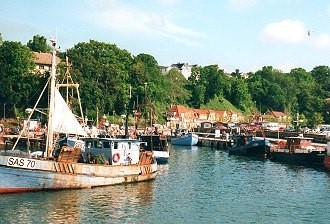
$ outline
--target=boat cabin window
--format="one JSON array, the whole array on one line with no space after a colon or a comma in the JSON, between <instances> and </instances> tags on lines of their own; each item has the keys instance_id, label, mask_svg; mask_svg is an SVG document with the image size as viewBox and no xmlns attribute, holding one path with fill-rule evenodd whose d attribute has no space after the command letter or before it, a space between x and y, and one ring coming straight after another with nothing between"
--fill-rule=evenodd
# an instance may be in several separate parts
<instances>
[{"instance_id":1,"label":"boat cabin window","mask_svg":"<svg viewBox=\"0 0 330 224\"><path fill-rule=\"evenodd\" d=\"M131 145L133 143L129 142L128 143L128 149L131 149L132 148Z\"/></svg>"},{"instance_id":2,"label":"boat cabin window","mask_svg":"<svg viewBox=\"0 0 330 224\"><path fill-rule=\"evenodd\" d=\"M91 141L86 141L86 144L87 148L95 147L93 145L93 142Z\"/></svg>"},{"instance_id":3,"label":"boat cabin window","mask_svg":"<svg viewBox=\"0 0 330 224\"><path fill-rule=\"evenodd\" d=\"M103 147L106 148L110 148L110 142L109 141L105 141L104 143L103 141Z\"/></svg>"},{"instance_id":4,"label":"boat cabin window","mask_svg":"<svg viewBox=\"0 0 330 224\"><path fill-rule=\"evenodd\" d=\"M118 149L118 142L114 142L114 149Z\"/></svg>"},{"instance_id":5,"label":"boat cabin window","mask_svg":"<svg viewBox=\"0 0 330 224\"><path fill-rule=\"evenodd\" d=\"M103 148L103 142L99 141L101 142L98 142L97 148Z\"/></svg>"}]
</instances>

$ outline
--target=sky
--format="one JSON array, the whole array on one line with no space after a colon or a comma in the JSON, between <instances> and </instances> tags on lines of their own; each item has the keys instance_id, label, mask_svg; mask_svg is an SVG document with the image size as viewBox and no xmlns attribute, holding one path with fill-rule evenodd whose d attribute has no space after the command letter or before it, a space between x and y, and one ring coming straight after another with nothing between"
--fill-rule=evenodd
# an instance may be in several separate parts
<instances>
[{"instance_id":1,"label":"sky","mask_svg":"<svg viewBox=\"0 0 330 224\"><path fill-rule=\"evenodd\" d=\"M307 71L311 71L314 67L322 65L330 66L330 1L326 0L178 0L30 0L0 0L0 30L3 40L18 41L25 44L36 35L44 36L49 40L51 36L56 37L59 45L62 50L68 49L81 42L88 42L94 40L114 44L121 49L125 49L135 56L142 53L149 54L155 57L159 65L166 66L180 62L195 65L204 66L217 64L221 68L230 73L237 69L241 72L253 72L261 70L263 66L271 66L284 72L288 72L293 68L303 68Z\"/></svg>"}]
</instances>

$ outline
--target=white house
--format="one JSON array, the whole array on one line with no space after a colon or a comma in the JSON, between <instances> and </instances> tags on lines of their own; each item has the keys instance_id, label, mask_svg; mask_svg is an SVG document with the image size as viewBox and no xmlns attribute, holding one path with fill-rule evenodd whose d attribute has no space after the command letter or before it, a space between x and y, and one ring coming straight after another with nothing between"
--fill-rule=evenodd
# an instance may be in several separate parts
<instances>
[{"instance_id":1,"label":"white house","mask_svg":"<svg viewBox=\"0 0 330 224\"><path fill-rule=\"evenodd\" d=\"M171 69L175 69L181 72L186 79L190 78L192 67L196 65L188 65L188 63L175 63L177 64L173 64L170 66L161 66L161 70L162 74L167 74Z\"/></svg>"}]
</instances>

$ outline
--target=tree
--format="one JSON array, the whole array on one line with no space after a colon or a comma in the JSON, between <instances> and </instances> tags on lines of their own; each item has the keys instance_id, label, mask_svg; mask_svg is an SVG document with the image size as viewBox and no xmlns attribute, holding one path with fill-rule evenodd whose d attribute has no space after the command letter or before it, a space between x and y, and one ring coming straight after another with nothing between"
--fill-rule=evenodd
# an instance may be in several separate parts
<instances>
[{"instance_id":1,"label":"tree","mask_svg":"<svg viewBox=\"0 0 330 224\"><path fill-rule=\"evenodd\" d=\"M187 101L190 97L190 92L184 87L187 85L187 81L183 75L182 73L175 69L171 69L165 77L166 82L167 86L168 95L170 104L178 104L182 105L187 103Z\"/></svg>"},{"instance_id":2,"label":"tree","mask_svg":"<svg viewBox=\"0 0 330 224\"><path fill-rule=\"evenodd\" d=\"M33 71L35 67L33 60L33 56L30 50L19 42L4 41L2 45L0 45L0 90L0 102L10 104L15 108L15 105L24 106L29 106L30 98L33 91L39 87L36 84L37 80L37 76L30 75ZM15 114L11 114L11 116L15 116Z\"/></svg>"},{"instance_id":3,"label":"tree","mask_svg":"<svg viewBox=\"0 0 330 224\"><path fill-rule=\"evenodd\" d=\"M313 116L308 120L308 126L309 126L313 128L317 128L316 127L324 122L324 121L323 117L321 113L315 112L314 114L313 112Z\"/></svg>"},{"instance_id":4,"label":"tree","mask_svg":"<svg viewBox=\"0 0 330 224\"><path fill-rule=\"evenodd\" d=\"M252 98L249 92L248 85L243 79L239 79L235 78L233 83L232 86L231 94L232 94L230 102L236 107L242 111L251 113L254 105Z\"/></svg>"},{"instance_id":5,"label":"tree","mask_svg":"<svg viewBox=\"0 0 330 224\"><path fill-rule=\"evenodd\" d=\"M316 82L323 91L322 92L322 97L324 97L325 98L330 96L330 68L327 66L318 66L312 69L311 73L312 76Z\"/></svg>"},{"instance_id":6,"label":"tree","mask_svg":"<svg viewBox=\"0 0 330 224\"><path fill-rule=\"evenodd\" d=\"M129 101L129 74L131 70L132 60L133 60L131 55L128 51L119 49L116 45L90 40L90 43L79 43L67 51L69 59L72 64L72 72L71 72L73 79L80 84L80 90L83 108L88 117L96 117L97 108L101 114L108 114L115 110L117 114L122 114L126 112L126 106Z\"/></svg>"},{"instance_id":7,"label":"tree","mask_svg":"<svg viewBox=\"0 0 330 224\"><path fill-rule=\"evenodd\" d=\"M150 55L142 53L136 56L133 61L132 70L131 75L130 82L133 88L133 94L136 98L136 102L135 105L139 104L141 109L145 110L144 114L150 113L150 108L146 108L145 106L150 105L147 107L154 106L153 113L153 122L164 122L164 111L168 109L170 101L168 91L169 93L167 80L163 74L161 74L158 63L154 57Z\"/></svg>"},{"instance_id":8,"label":"tree","mask_svg":"<svg viewBox=\"0 0 330 224\"><path fill-rule=\"evenodd\" d=\"M194 66L192 69L192 73L190 77L188 78L188 82L187 89L190 91L191 95L189 102L189 106L193 107L194 108L200 108L201 105L204 104L205 95L206 91L206 85L205 81L201 79L201 71L200 73L201 67Z\"/></svg>"},{"instance_id":9,"label":"tree","mask_svg":"<svg viewBox=\"0 0 330 224\"><path fill-rule=\"evenodd\" d=\"M269 110L280 111L284 111L286 103L285 90L280 84L284 74L270 66L264 66L261 71L260 69L248 79L249 87L251 93L252 99L262 105L263 111Z\"/></svg>"},{"instance_id":10,"label":"tree","mask_svg":"<svg viewBox=\"0 0 330 224\"><path fill-rule=\"evenodd\" d=\"M27 44L27 47L31 49L32 51L37 52L51 52L52 49L51 48L47 43L47 39L44 36L36 35L34 37L33 35L33 40L29 40Z\"/></svg>"},{"instance_id":11,"label":"tree","mask_svg":"<svg viewBox=\"0 0 330 224\"><path fill-rule=\"evenodd\" d=\"M205 91L205 97L204 101L207 102L210 100L216 96L214 95L222 96L224 87L223 83L224 77L223 79L224 74L223 70L219 69L218 65L208 65L210 66L203 67L200 71L200 82L204 84L206 88Z\"/></svg>"},{"instance_id":12,"label":"tree","mask_svg":"<svg viewBox=\"0 0 330 224\"><path fill-rule=\"evenodd\" d=\"M133 92L138 98L141 103L144 98L144 87L146 82L147 87L146 92L147 90L147 95L152 98L149 100L156 101L162 101L166 100L166 94L167 93L163 92L165 86L164 81L164 77L161 73L159 68L158 63L153 56L143 53L138 55L134 58L132 66L132 70L130 78L130 82L133 88Z\"/></svg>"},{"instance_id":13,"label":"tree","mask_svg":"<svg viewBox=\"0 0 330 224\"><path fill-rule=\"evenodd\" d=\"M237 78L241 78L241 74L239 70L240 69L235 69L235 72L233 72L232 71L231 76Z\"/></svg>"}]
</instances>

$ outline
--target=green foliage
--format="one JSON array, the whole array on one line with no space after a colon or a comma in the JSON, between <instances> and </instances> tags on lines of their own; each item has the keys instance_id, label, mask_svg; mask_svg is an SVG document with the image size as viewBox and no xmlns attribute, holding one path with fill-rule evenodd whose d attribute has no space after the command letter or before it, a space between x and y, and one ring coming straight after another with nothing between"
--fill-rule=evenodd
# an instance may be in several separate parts
<instances>
[{"instance_id":1,"label":"green foliage","mask_svg":"<svg viewBox=\"0 0 330 224\"><path fill-rule=\"evenodd\" d=\"M223 85L224 79L224 71L219 69L218 65L209 65L211 66L207 66L200 69L200 83L204 84L206 88L204 102L208 102L210 100L216 96L214 95L223 95L223 91L224 87Z\"/></svg>"},{"instance_id":2,"label":"green foliage","mask_svg":"<svg viewBox=\"0 0 330 224\"><path fill-rule=\"evenodd\" d=\"M234 79L232 83L231 98L230 102L240 110L245 112L252 113L252 111L254 104L252 100L252 98L249 92L248 85L243 79Z\"/></svg>"},{"instance_id":3,"label":"green foliage","mask_svg":"<svg viewBox=\"0 0 330 224\"><path fill-rule=\"evenodd\" d=\"M168 100L166 94L166 90L165 77L161 73L159 68L158 63L153 56L146 54L138 54L134 59L132 65L132 69L130 79L130 83L133 89L133 95L137 97L137 101L141 103L145 103L145 93L149 97L149 101L153 102L158 101L164 102L164 101Z\"/></svg>"},{"instance_id":4,"label":"green foliage","mask_svg":"<svg viewBox=\"0 0 330 224\"><path fill-rule=\"evenodd\" d=\"M116 45L90 40L90 43L79 43L72 48L68 50L68 55L69 59L72 64L72 75L73 79L80 84L80 89L82 102L82 106L86 111L86 115L90 117L95 117L97 107L101 114L108 114L112 111L116 111L116 114L124 114L126 109L125 104L129 103L129 86L128 82L131 65L133 60L131 54L125 50L119 49Z\"/></svg>"},{"instance_id":5,"label":"green foliage","mask_svg":"<svg viewBox=\"0 0 330 224\"><path fill-rule=\"evenodd\" d=\"M191 95L191 97L189 101L188 102L189 105L194 108L200 108L201 105L204 104L205 100L206 86L206 81L205 83L202 79L201 81L201 72L200 74L201 67L194 66L192 69L192 73L190 77L188 79L187 89L190 91Z\"/></svg>"},{"instance_id":6,"label":"green foliage","mask_svg":"<svg viewBox=\"0 0 330 224\"><path fill-rule=\"evenodd\" d=\"M224 98L220 96L215 96L214 98L210 100L207 104L201 106L203 107L200 108L205 109L222 110L232 110L238 112L239 112L239 109L238 109L227 100Z\"/></svg>"},{"instance_id":7,"label":"green foliage","mask_svg":"<svg viewBox=\"0 0 330 224\"><path fill-rule=\"evenodd\" d=\"M329 109L330 87L330 68L326 66L317 66L310 73L302 68L295 68L288 73L284 73L269 66L265 66L254 73L250 72L248 80L241 77L241 72L237 69L228 75L216 65L203 66L194 66L190 77L186 80L178 70L173 69L166 75L161 74L157 60L151 55L141 53L134 57L126 50L121 49L112 44L91 40L87 42L78 43L66 52L72 65L71 75L74 81L80 84L80 94L84 111L87 116L95 119L97 114L110 114L114 111L118 115L129 113L139 105L147 113L153 111L154 118L153 123L164 123L166 116L165 112L171 104L179 104L194 108L223 109L239 110L243 113L250 113L257 108L261 114L268 111L283 111L291 116L300 113L307 125L314 126L322 122L330 123ZM0 34L0 95L0 103L12 104L12 116L19 115L28 107L32 107L47 77L41 77L33 74L34 64L32 51L48 52L50 48L45 37L38 35L34 36L25 46L18 42L3 41ZM59 69L63 76L65 69ZM64 59L64 53L58 55ZM46 100L42 105L47 106ZM132 98L130 98L130 88Z\"/></svg>"},{"instance_id":8,"label":"green foliage","mask_svg":"<svg viewBox=\"0 0 330 224\"><path fill-rule=\"evenodd\" d=\"M313 114L308 121L308 123L307 123L309 127L315 128L319 125L323 123L324 123L324 121L323 117L321 113L316 112L314 113Z\"/></svg>"},{"instance_id":9,"label":"green foliage","mask_svg":"<svg viewBox=\"0 0 330 224\"><path fill-rule=\"evenodd\" d=\"M323 90L321 93L323 97L327 97L329 96L330 88L330 68L327 66L318 66L312 69L314 70L311 71L311 75L314 79L320 89Z\"/></svg>"},{"instance_id":10,"label":"green foliage","mask_svg":"<svg viewBox=\"0 0 330 224\"><path fill-rule=\"evenodd\" d=\"M32 51L37 52L51 52L51 47L47 44L47 40L44 36L36 35L34 37L33 35L33 40L29 40L27 44L27 47L31 49Z\"/></svg>"},{"instance_id":11,"label":"green foliage","mask_svg":"<svg viewBox=\"0 0 330 224\"><path fill-rule=\"evenodd\" d=\"M182 73L175 69L171 69L167 75L165 77L165 81L167 88L167 95L169 99L168 102L173 105L182 105L186 104L189 99L191 95L189 91L186 88L186 84L187 86L188 82L185 78Z\"/></svg>"},{"instance_id":12,"label":"green foliage","mask_svg":"<svg viewBox=\"0 0 330 224\"><path fill-rule=\"evenodd\" d=\"M29 106L29 100L33 92L38 86L39 82L37 78L30 75L32 73L35 66L33 62L33 55L30 50L19 42L4 41L2 45L0 45L0 90L1 88L0 97L0 103L6 103L12 106L11 114L8 113L8 115L15 116L14 111L15 105L24 106Z\"/></svg>"}]
</instances>

